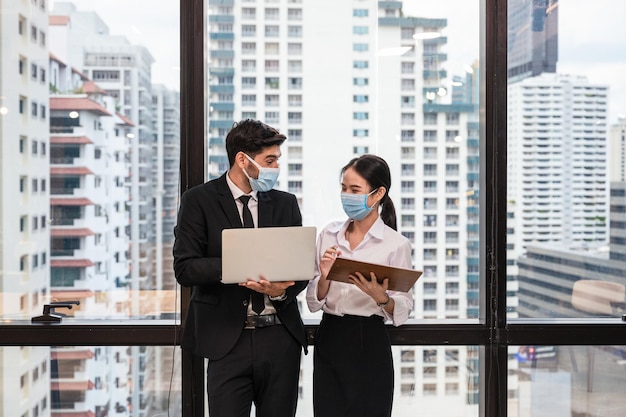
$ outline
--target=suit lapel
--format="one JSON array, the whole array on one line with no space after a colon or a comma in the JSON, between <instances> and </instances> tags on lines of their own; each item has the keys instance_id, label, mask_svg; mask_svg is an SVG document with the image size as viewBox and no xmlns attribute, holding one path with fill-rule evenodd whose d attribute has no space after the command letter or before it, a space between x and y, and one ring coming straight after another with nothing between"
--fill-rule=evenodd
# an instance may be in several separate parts
<instances>
[{"instance_id":1,"label":"suit lapel","mask_svg":"<svg viewBox=\"0 0 626 417\"><path fill-rule=\"evenodd\" d=\"M261 192L257 193L258 199L258 227L269 227L273 226L272 217L273 219L273 205L272 200L267 193Z\"/></svg>"},{"instance_id":2,"label":"suit lapel","mask_svg":"<svg viewBox=\"0 0 626 417\"><path fill-rule=\"evenodd\" d=\"M237 207L232 194L226 180L226 172L217 181L218 201L229 221L231 228L239 228L243 227Z\"/></svg>"}]
</instances>

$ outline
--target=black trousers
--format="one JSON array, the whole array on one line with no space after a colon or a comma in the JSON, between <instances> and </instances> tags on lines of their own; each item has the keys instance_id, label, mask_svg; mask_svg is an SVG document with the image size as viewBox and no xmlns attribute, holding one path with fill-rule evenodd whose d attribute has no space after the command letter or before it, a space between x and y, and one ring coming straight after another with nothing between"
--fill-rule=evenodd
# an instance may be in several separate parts
<instances>
[{"instance_id":1,"label":"black trousers","mask_svg":"<svg viewBox=\"0 0 626 417\"><path fill-rule=\"evenodd\" d=\"M214 361L209 360L207 371L207 388L210 417L249 417L254 402L257 417L295 417L298 391L301 351L301 347L282 324L257 329L244 329L241 337L231 352L221 359Z\"/></svg>"},{"instance_id":2,"label":"black trousers","mask_svg":"<svg viewBox=\"0 0 626 417\"><path fill-rule=\"evenodd\" d=\"M313 403L315 417L390 417L391 413L394 387L394 374L390 340L382 318L378 316L367 317L349 316L340 317L324 314L315 338L314 361Z\"/></svg>"}]
</instances>

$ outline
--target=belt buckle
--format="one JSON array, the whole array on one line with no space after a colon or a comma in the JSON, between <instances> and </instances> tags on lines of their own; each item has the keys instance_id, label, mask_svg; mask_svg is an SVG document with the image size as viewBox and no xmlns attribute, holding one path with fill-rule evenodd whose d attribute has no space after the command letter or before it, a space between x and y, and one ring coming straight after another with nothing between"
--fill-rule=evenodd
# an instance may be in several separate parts
<instances>
[{"instance_id":1,"label":"belt buckle","mask_svg":"<svg viewBox=\"0 0 626 417\"><path fill-rule=\"evenodd\" d=\"M270 315L247 316L246 321L244 328L247 329L251 329L268 327L280 323L280 321L275 314L268 314Z\"/></svg>"}]
</instances>

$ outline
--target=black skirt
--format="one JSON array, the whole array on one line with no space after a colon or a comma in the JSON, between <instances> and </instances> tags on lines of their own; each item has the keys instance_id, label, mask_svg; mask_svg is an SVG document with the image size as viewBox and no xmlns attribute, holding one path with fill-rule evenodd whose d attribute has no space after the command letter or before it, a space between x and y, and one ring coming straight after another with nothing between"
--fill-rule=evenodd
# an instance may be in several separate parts
<instances>
[{"instance_id":1,"label":"black skirt","mask_svg":"<svg viewBox=\"0 0 626 417\"><path fill-rule=\"evenodd\" d=\"M315 337L314 358L313 404L315 417L391 417L394 383L394 374L390 340L382 317L375 315L370 317L352 316L348 315L341 317L325 313Z\"/></svg>"}]
</instances>

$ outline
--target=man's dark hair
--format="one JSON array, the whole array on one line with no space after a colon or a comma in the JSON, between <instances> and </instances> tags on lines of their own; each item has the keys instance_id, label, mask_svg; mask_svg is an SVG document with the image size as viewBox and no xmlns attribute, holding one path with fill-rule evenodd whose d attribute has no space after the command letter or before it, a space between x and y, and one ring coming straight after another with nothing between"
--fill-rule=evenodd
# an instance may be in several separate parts
<instances>
[{"instance_id":1,"label":"man's dark hair","mask_svg":"<svg viewBox=\"0 0 626 417\"><path fill-rule=\"evenodd\" d=\"M257 120L247 119L242 121L234 123L232 128L227 135L225 141L225 145L230 167L234 165L235 156L240 152L244 152L253 158L265 148L276 145L281 145L286 139L286 137L270 126Z\"/></svg>"}]
</instances>

